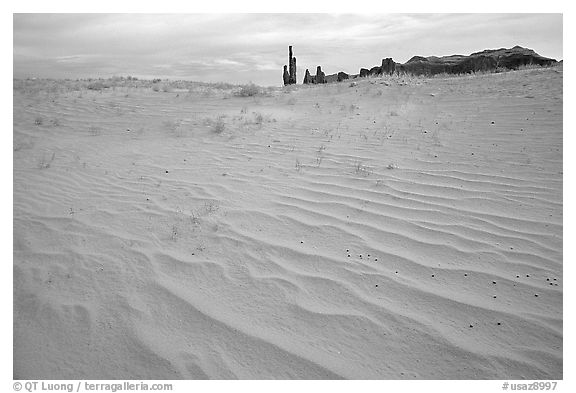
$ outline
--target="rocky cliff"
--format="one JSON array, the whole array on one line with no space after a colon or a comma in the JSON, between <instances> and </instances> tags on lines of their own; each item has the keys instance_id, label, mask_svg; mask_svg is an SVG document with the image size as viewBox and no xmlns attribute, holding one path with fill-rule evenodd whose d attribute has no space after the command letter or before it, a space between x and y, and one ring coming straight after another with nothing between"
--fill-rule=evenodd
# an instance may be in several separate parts
<instances>
[{"instance_id":1,"label":"rocky cliff","mask_svg":"<svg viewBox=\"0 0 576 393\"><path fill-rule=\"evenodd\" d=\"M473 53L467 56L463 55L455 55L440 57L433 56L427 57L415 56L403 64L395 63L396 72L418 75L432 75L440 73L454 74L496 70L503 69L516 69L521 66L530 65L548 66L557 62L556 60L541 56L532 50L518 46L508 49L504 48Z\"/></svg>"}]
</instances>

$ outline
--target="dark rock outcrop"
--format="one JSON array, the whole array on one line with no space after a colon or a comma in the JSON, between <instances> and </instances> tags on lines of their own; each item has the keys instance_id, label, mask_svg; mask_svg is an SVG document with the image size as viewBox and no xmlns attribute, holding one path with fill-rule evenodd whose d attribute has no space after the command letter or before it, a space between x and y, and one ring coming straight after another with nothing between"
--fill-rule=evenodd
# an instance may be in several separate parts
<instances>
[{"instance_id":1,"label":"dark rock outcrop","mask_svg":"<svg viewBox=\"0 0 576 393\"><path fill-rule=\"evenodd\" d=\"M305 74L303 81L303 84L310 84L314 83L313 79L310 74L308 69L306 69Z\"/></svg>"},{"instance_id":2,"label":"dark rock outcrop","mask_svg":"<svg viewBox=\"0 0 576 393\"><path fill-rule=\"evenodd\" d=\"M381 67L380 74L386 75L390 75L394 74L395 70L396 63L394 62L392 58L384 58L386 59L382 59L382 63Z\"/></svg>"},{"instance_id":3,"label":"dark rock outcrop","mask_svg":"<svg viewBox=\"0 0 576 393\"><path fill-rule=\"evenodd\" d=\"M347 73L343 72L338 72L337 77L337 81L340 82L349 79L349 75Z\"/></svg>"},{"instance_id":4,"label":"dark rock outcrop","mask_svg":"<svg viewBox=\"0 0 576 393\"><path fill-rule=\"evenodd\" d=\"M307 68L306 73L303 82L305 84L322 84L330 82L335 82L337 77L337 75L335 74L327 76L325 74L321 69L321 65L317 67L316 75L310 75L310 74Z\"/></svg>"},{"instance_id":5,"label":"dark rock outcrop","mask_svg":"<svg viewBox=\"0 0 576 393\"><path fill-rule=\"evenodd\" d=\"M325 75L325 79L326 83L334 83L349 79L350 78L349 74L348 74L344 72L338 72L338 73L327 75Z\"/></svg>"},{"instance_id":6,"label":"dark rock outcrop","mask_svg":"<svg viewBox=\"0 0 576 393\"><path fill-rule=\"evenodd\" d=\"M360 71L359 76L362 77L367 77L369 74L370 70L363 68L361 68Z\"/></svg>"},{"instance_id":7,"label":"dark rock outcrop","mask_svg":"<svg viewBox=\"0 0 576 393\"><path fill-rule=\"evenodd\" d=\"M325 73L321 70L321 66L317 66L317 69L315 77L315 83L318 84L322 84L327 83L325 76Z\"/></svg>"},{"instance_id":8,"label":"dark rock outcrop","mask_svg":"<svg viewBox=\"0 0 576 393\"><path fill-rule=\"evenodd\" d=\"M380 75L381 73L381 67L379 66L375 66L370 69L368 74L371 76L376 75Z\"/></svg>"},{"instance_id":9,"label":"dark rock outcrop","mask_svg":"<svg viewBox=\"0 0 576 393\"><path fill-rule=\"evenodd\" d=\"M288 70L287 72L287 67L288 66L284 65L283 72L283 82L285 86L290 84L290 76Z\"/></svg>"},{"instance_id":10,"label":"dark rock outcrop","mask_svg":"<svg viewBox=\"0 0 576 393\"><path fill-rule=\"evenodd\" d=\"M286 71L287 66L285 64L284 66L284 70L283 77L284 85L295 84L296 84L296 59L297 58L293 57L292 46L289 46L289 54L288 71ZM288 74L288 78L286 78L286 74Z\"/></svg>"},{"instance_id":11,"label":"dark rock outcrop","mask_svg":"<svg viewBox=\"0 0 576 393\"><path fill-rule=\"evenodd\" d=\"M493 50L486 50L479 52L473 53L468 56L460 55L455 55L440 57L432 56L428 57L414 56L399 68L402 72L419 75L432 75L440 73L454 74L511 69L517 69L521 66L532 65L547 66L557 63L555 59L546 58L539 55L531 49L523 48L518 46L508 49L504 48Z\"/></svg>"}]
</instances>

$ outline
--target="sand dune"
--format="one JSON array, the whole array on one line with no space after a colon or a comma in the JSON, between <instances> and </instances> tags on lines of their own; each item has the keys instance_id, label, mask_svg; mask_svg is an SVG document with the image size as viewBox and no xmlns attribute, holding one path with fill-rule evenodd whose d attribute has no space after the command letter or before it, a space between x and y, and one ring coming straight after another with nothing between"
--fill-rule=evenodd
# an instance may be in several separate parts
<instances>
[{"instance_id":1,"label":"sand dune","mask_svg":"<svg viewBox=\"0 0 576 393\"><path fill-rule=\"evenodd\" d=\"M41 87L42 81L14 82L14 379L190 379L194 378L293 379L563 379L562 271L562 67L441 79L366 79L351 87L349 83L297 88L256 97L239 97L217 92L157 92L142 88L118 88L101 91L56 90Z\"/></svg>"}]
</instances>

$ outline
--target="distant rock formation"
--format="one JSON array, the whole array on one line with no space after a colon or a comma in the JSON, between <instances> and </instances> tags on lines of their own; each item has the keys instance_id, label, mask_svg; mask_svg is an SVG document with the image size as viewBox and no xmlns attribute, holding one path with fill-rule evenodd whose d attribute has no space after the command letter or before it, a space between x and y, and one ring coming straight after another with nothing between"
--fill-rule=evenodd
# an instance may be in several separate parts
<instances>
[{"instance_id":1,"label":"distant rock formation","mask_svg":"<svg viewBox=\"0 0 576 393\"><path fill-rule=\"evenodd\" d=\"M325 76L325 73L321 70L321 66L317 66L317 69L315 77L315 83L318 84L322 84L327 83Z\"/></svg>"},{"instance_id":2,"label":"distant rock formation","mask_svg":"<svg viewBox=\"0 0 576 393\"><path fill-rule=\"evenodd\" d=\"M285 86L290 84L290 76L288 70L287 72L287 67L288 66L284 65L283 70L283 81Z\"/></svg>"},{"instance_id":3,"label":"distant rock formation","mask_svg":"<svg viewBox=\"0 0 576 393\"><path fill-rule=\"evenodd\" d=\"M349 79L349 75L347 73L343 72L338 72L337 77L337 81L340 82L344 80L345 80Z\"/></svg>"},{"instance_id":4,"label":"distant rock formation","mask_svg":"<svg viewBox=\"0 0 576 393\"><path fill-rule=\"evenodd\" d=\"M285 86L291 84L296 84L296 59L297 58L293 57L292 46L289 46L289 54L288 71L286 70L287 66L285 64L284 67L283 78L284 84Z\"/></svg>"},{"instance_id":5,"label":"distant rock formation","mask_svg":"<svg viewBox=\"0 0 576 393\"><path fill-rule=\"evenodd\" d=\"M315 76L313 76L306 70L303 83L310 84L340 82L347 79L380 75L406 74L419 75L433 75L441 73L454 74L495 71L509 69L516 69L522 66L529 65L549 66L558 62L554 59L543 57L530 49L515 46L509 49L504 48L473 53L467 56L461 55L455 55L439 57L433 56L428 57L414 56L404 64L394 62L393 58L383 58L380 66L375 66L369 69L361 68L358 75L350 75L344 72L340 72L326 76L319 65ZM292 56L292 46L289 46L289 60L288 83L286 77L286 66L284 66L284 85L296 83L296 58Z\"/></svg>"},{"instance_id":6,"label":"distant rock formation","mask_svg":"<svg viewBox=\"0 0 576 393\"><path fill-rule=\"evenodd\" d=\"M532 65L547 66L557 63L555 59L546 58L539 55L531 49L516 46L509 49L504 48L493 50L486 50L468 55L455 55L440 57L432 56L428 57L414 56L404 64L397 66L399 72L418 75L432 75L440 73L456 74L509 69L517 69L521 66Z\"/></svg>"},{"instance_id":7,"label":"distant rock formation","mask_svg":"<svg viewBox=\"0 0 576 393\"><path fill-rule=\"evenodd\" d=\"M395 67L396 63L394 62L392 58L384 58L386 59L382 59L382 63L381 67L380 74L384 75L384 74L388 75L392 75L395 71Z\"/></svg>"},{"instance_id":8,"label":"distant rock formation","mask_svg":"<svg viewBox=\"0 0 576 393\"><path fill-rule=\"evenodd\" d=\"M332 81L336 81L336 74L327 77L323 71L321 70L321 66L317 67L316 75L310 75L309 71L307 68L303 82L305 84L322 84L327 83ZM333 77L333 80L328 80L328 78L330 78Z\"/></svg>"},{"instance_id":9,"label":"distant rock formation","mask_svg":"<svg viewBox=\"0 0 576 393\"><path fill-rule=\"evenodd\" d=\"M310 84L314 83L313 79L310 74L308 69L306 69L305 74L303 81L303 84Z\"/></svg>"},{"instance_id":10,"label":"distant rock formation","mask_svg":"<svg viewBox=\"0 0 576 393\"><path fill-rule=\"evenodd\" d=\"M372 67L369 71L369 75L380 75L381 73L381 67L379 66L374 66L376 67Z\"/></svg>"}]
</instances>

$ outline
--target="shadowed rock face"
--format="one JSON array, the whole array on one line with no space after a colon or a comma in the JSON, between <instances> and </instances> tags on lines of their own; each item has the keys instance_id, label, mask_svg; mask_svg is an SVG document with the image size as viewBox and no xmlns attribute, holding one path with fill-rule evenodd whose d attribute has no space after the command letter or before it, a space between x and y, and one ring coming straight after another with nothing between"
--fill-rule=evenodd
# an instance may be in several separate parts
<instances>
[{"instance_id":1,"label":"shadowed rock face","mask_svg":"<svg viewBox=\"0 0 576 393\"><path fill-rule=\"evenodd\" d=\"M308 69L306 69L305 74L303 81L303 84L309 84L314 83L314 81L310 74Z\"/></svg>"},{"instance_id":2,"label":"shadowed rock face","mask_svg":"<svg viewBox=\"0 0 576 393\"><path fill-rule=\"evenodd\" d=\"M315 82L316 84L320 84L327 83L326 79L325 78L325 73L321 70L321 66L317 66L317 70L315 78Z\"/></svg>"},{"instance_id":3,"label":"shadowed rock face","mask_svg":"<svg viewBox=\"0 0 576 393\"><path fill-rule=\"evenodd\" d=\"M289 54L288 71L286 70L287 66L285 64L284 66L283 79L284 85L295 84L296 84L296 59L293 55L292 50L292 46L289 46Z\"/></svg>"},{"instance_id":4,"label":"shadowed rock face","mask_svg":"<svg viewBox=\"0 0 576 393\"><path fill-rule=\"evenodd\" d=\"M372 67L369 71L369 75L380 75L381 73L381 67L379 66L374 66L376 67Z\"/></svg>"},{"instance_id":5,"label":"shadowed rock face","mask_svg":"<svg viewBox=\"0 0 576 393\"><path fill-rule=\"evenodd\" d=\"M283 72L283 79L284 85L286 85L290 84L290 76L286 65L284 65Z\"/></svg>"},{"instance_id":6,"label":"shadowed rock face","mask_svg":"<svg viewBox=\"0 0 576 393\"><path fill-rule=\"evenodd\" d=\"M381 71L380 69L380 74L384 74L391 75L395 72L395 67L396 65L392 58L387 58L382 60Z\"/></svg>"},{"instance_id":7,"label":"shadowed rock face","mask_svg":"<svg viewBox=\"0 0 576 393\"><path fill-rule=\"evenodd\" d=\"M539 55L531 49L523 48L518 46L508 49L505 48L493 50L486 50L474 53L468 56L458 55L439 57L432 56L428 57L415 56L405 63L397 66L397 71L405 73L420 75L431 75L441 73L446 73L453 74L495 70L500 69L516 69L521 66L530 65L537 65L544 66L551 65L557 62L555 59L546 58Z\"/></svg>"},{"instance_id":8,"label":"shadowed rock face","mask_svg":"<svg viewBox=\"0 0 576 393\"><path fill-rule=\"evenodd\" d=\"M337 77L337 81L340 82L344 80L345 80L349 79L349 75L347 73L343 72L338 72Z\"/></svg>"},{"instance_id":9,"label":"shadowed rock face","mask_svg":"<svg viewBox=\"0 0 576 393\"><path fill-rule=\"evenodd\" d=\"M305 84L322 84L330 82L335 82L337 78L337 74L326 76L325 73L321 70L321 66L317 67L316 75L312 76L309 72L307 68L303 82Z\"/></svg>"}]
</instances>

